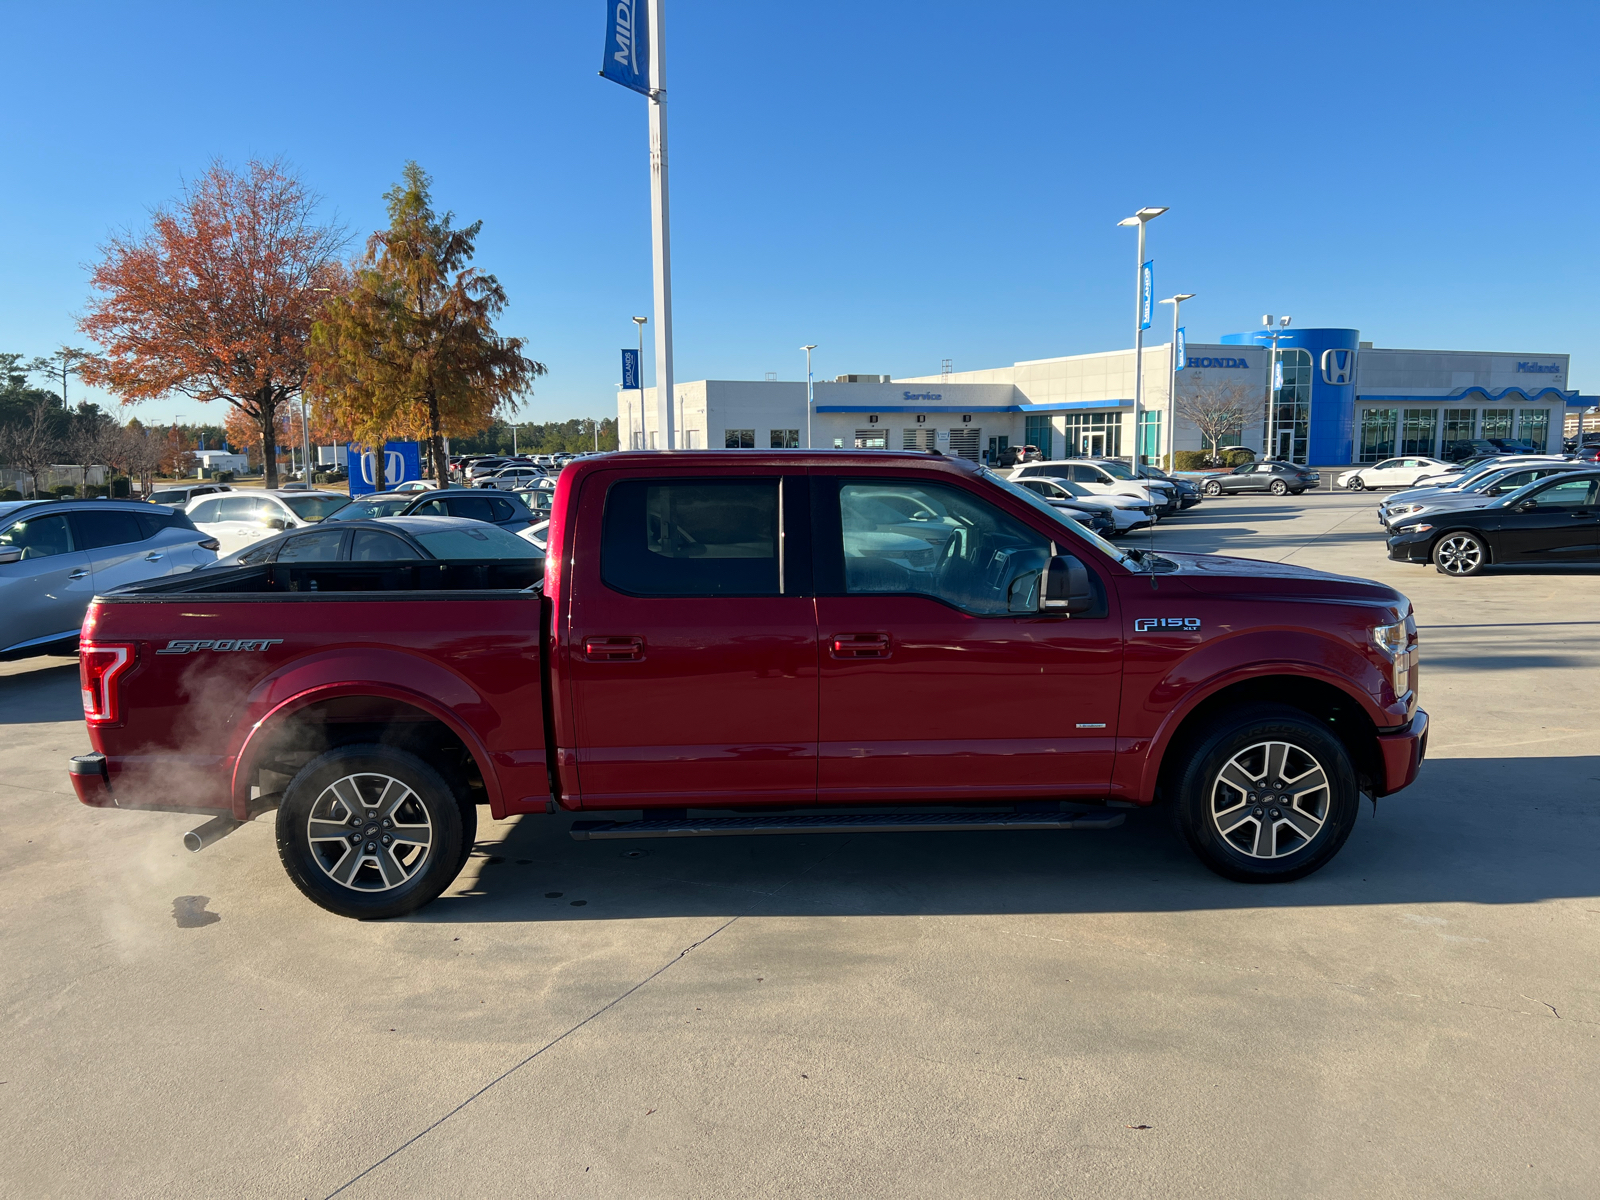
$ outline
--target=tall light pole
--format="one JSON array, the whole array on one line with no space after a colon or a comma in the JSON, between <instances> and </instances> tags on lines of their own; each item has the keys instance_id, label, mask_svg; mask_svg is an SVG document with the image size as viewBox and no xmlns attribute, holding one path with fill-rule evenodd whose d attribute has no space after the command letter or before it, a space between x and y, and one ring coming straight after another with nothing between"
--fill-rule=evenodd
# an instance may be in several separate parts
<instances>
[{"instance_id":1,"label":"tall light pole","mask_svg":"<svg viewBox=\"0 0 1600 1200\"><path fill-rule=\"evenodd\" d=\"M1142 384L1142 343L1145 324L1143 309L1145 246L1145 226L1151 220L1167 211L1168 207L1143 207L1135 215L1119 222L1119 226L1138 226L1136 268L1136 310L1134 360L1135 366L1135 382L1133 411L1134 441L1132 460L1136 470L1140 463Z\"/></svg>"},{"instance_id":2,"label":"tall light pole","mask_svg":"<svg viewBox=\"0 0 1600 1200\"><path fill-rule=\"evenodd\" d=\"M1263 459L1271 458L1276 453L1275 438L1276 413L1277 405L1274 394L1279 390L1277 383L1278 359L1278 341L1283 331L1289 327L1293 317L1285 315L1278 318L1276 328L1272 314L1265 314L1263 318L1263 325L1270 331L1271 349L1268 365L1267 390L1267 410Z\"/></svg>"},{"instance_id":3,"label":"tall light pole","mask_svg":"<svg viewBox=\"0 0 1600 1200\"><path fill-rule=\"evenodd\" d=\"M645 449L645 438L643 364L643 328L650 318L643 316L635 316L631 318L636 325L639 342L639 365L637 382L641 400L640 411L640 422L641 442L640 449ZM629 427L630 443L632 431L631 417L630 415Z\"/></svg>"},{"instance_id":4,"label":"tall light pole","mask_svg":"<svg viewBox=\"0 0 1600 1200\"><path fill-rule=\"evenodd\" d=\"M663 0L648 0L650 90L649 97L649 117L652 196L652 236L655 330L655 379L663 423L664 449L674 449L674 394L668 198L668 168Z\"/></svg>"},{"instance_id":5,"label":"tall light pole","mask_svg":"<svg viewBox=\"0 0 1600 1200\"><path fill-rule=\"evenodd\" d=\"M807 393L806 442L806 449L812 449L812 420L813 396L813 384L811 352L817 348L817 344L809 344L802 347L806 355Z\"/></svg>"},{"instance_id":6,"label":"tall light pole","mask_svg":"<svg viewBox=\"0 0 1600 1200\"><path fill-rule=\"evenodd\" d=\"M1169 463L1169 469L1175 469L1175 394L1177 385L1179 322L1179 310L1182 302L1194 298L1196 294L1186 294L1180 293L1159 302L1173 305L1172 370L1169 374L1169 383L1166 422L1167 427L1166 431Z\"/></svg>"}]
</instances>

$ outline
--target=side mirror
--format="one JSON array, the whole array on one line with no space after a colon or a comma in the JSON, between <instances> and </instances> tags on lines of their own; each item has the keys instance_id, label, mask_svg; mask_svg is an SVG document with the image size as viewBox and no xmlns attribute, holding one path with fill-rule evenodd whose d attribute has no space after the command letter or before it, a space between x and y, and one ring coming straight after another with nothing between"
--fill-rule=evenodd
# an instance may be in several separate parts
<instances>
[{"instance_id":1,"label":"side mirror","mask_svg":"<svg viewBox=\"0 0 1600 1200\"><path fill-rule=\"evenodd\" d=\"M17 562L22 559L24 551L21 547L0 547L0 565L8 564Z\"/></svg>"},{"instance_id":2,"label":"side mirror","mask_svg":"<svg viewBox=\"0 0 1600 1200\"><path fill-rule=\"evenodd\" d=\"M287 524L284 519L276 517L264 518L261 523L265 528L277 531L281 531L287 529Z\"/></svg>"},{"instance_id":3,"label":"side mirror","mask_svg":"<svg viewBox=\"0 0 1600 1200\"><path fill-rule=\"evenodd\" d=\"M1514 510L1521 513L1526 513L1534 511L1538 506L1535 500L1529 499L1519 503Z\"/></svg>"},{"instance_id":4,"label":"side mirror","mask_svg":"<svg viewBox=\"0 0 1600 1200\"><path fill-rule=\"evenodd\" d=\"M1046 568L1040 608L1041 612L1074 615L1086 612L1094 605L1094 594L1089 573L1083 563L1072 555L1057 555L1051 559Z\"/></svg>"}]
</instances>

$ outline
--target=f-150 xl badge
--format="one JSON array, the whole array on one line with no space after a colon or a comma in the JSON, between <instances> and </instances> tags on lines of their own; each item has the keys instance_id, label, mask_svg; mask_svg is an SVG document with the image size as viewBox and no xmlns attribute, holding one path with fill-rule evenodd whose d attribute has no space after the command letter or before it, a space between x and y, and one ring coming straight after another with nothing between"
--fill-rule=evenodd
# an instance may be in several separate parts
<instances>
[{"instance_id":1,"label":"f-150 xl badge","mask_svg":"<svg viewBox=\"0 0 1600 1200\"><path fill-rule=\"evenodd\" d=\"M1135 619L1134 630L1140 633L1155 630L1178 630L1190 632L1198 632L1202 622L1197 618L1153 618Z\"/></svg>"},{"instance_id":2,"label":"f-150 xl badge","mask_svg":"<svg viewBox=\"0 0 1600 1200\"><path fill-rule=\"evenodd\" d=\"M239 639L179 639L169 641L167 646L156 651L157 654L187 654L203 650L219 652L246 651L264 651L272 645L281 644L284 639L263 639L241 638Z\"/></svg>"}]
</instances>

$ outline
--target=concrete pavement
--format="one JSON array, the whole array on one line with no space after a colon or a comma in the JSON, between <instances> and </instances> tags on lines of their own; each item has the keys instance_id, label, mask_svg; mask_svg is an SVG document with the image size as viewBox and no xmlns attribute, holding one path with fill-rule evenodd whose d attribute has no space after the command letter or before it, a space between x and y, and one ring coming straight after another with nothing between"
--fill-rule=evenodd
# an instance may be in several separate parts
<instances>
[{"instance_id":1,"label":"concrete pavement","mask_svg":"<svg viewBox=\"0 0 1600 1200\"><path fill-rule=\"evenodd\" d=\"M1365 811L1340 857L1311 879L1271 889L1231 884L1204 871L1152 812L1108 833L918 835L573 843L558 818L483 825L479 851L451 893L412 919L370 925L336 919L302 900L277 865L269 816L194 856L178 843L192 817L85 810L72 799L63 761L85 748L73 668L52 660L0 666L0 1109L0 1194L27 1196L953 1196L1588 1196L1600 1175L1597 947L1600 937L1599 573L1502 573L1467 581L1385 561L1371 494L1215 499L1153 531L1153 545L1278 559L1391 581L1414 599L1423 631L1422 697L1434 720L1429 762L1415 788Z\"/></svg>"}]
</instances>

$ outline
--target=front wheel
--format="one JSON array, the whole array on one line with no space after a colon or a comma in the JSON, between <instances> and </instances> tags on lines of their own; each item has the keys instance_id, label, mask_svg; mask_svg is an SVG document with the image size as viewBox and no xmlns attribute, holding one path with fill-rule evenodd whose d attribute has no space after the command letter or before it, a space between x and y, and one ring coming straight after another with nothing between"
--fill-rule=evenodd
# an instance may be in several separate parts
<instances>
[{"instance_id":1,"label":"front wheel","mask_svg":"<svg viewBox=\"0 0 1600 1200\"><path fill-rule=\"evenodd\" d=\"M1365 490L1365 482L1358 476L1351 479L1346 486L1348 491L1359 492Z\"/></svg>"},{"instance_id":2,"label":"front wheel","mask_svg":"<svg viewBox=\"0 0 1600 1200\"><path fill-rule=\"evenodd\" d=\"M439 772L416 756L390 746L367 744L335 748L314 759L298 772L286 789L277 814L276 831L280 858L293 883L313 902L338 915L361 919L394 917L417 910L439 896L462 869L469 849L464 811L470 802L449 786Z\"/></svg>"},{"instance_id":3,"label":"front wheel","mask_svg":"<svg viewBox=\"0 0 1600 1200\"><path fill-rule=\"evenodd\" d=\"M1185 756L1175 773L1175 820L1188 845L1210 870L1239 882L1288 882L1316 872L1338 852L1353 829L1359 801L1358 784L1346 750L1335 736L1307 714L1285 706L1262 705L1245 708L1213 724Z\"/></svg>"},{"instance_id":4,"label":"front wheel","mask_svg":"<svg viewBox=\"0 0 1600 1200\"><path fill-rule=\"evenodd\" d=\"M1222 492L1222 487L1220 483L1216 481L1208 481L1203 486L1203 490L1205 495L1213 497L1219 496Z\"/></svg>"},{"instance_id":5,"label":"front wheel","mask_svg":"<svg viewBox=\"0 0 1600 1200\"><path fill-rule=\"evenodd\" d=\"M1281 496L1285 495L1289 490L1287 483L1280 479L1272 482L1269 489L1274 495Z\"/></svg>"},{"instance_id":6,"label":"front wheel","mask_svg":"<svg viewBox=\"0 0 1600 1200\"><path fill-rule=\"evenodd\" d=\"M1454 532L1441 537L1434 547L1433 558L1436 568L1441 573L1458 577L1467 577L1479 574L1488 563L1489 557L1487 546L1477 535L1465 532Z\"/></svg>"}]
</instances>

